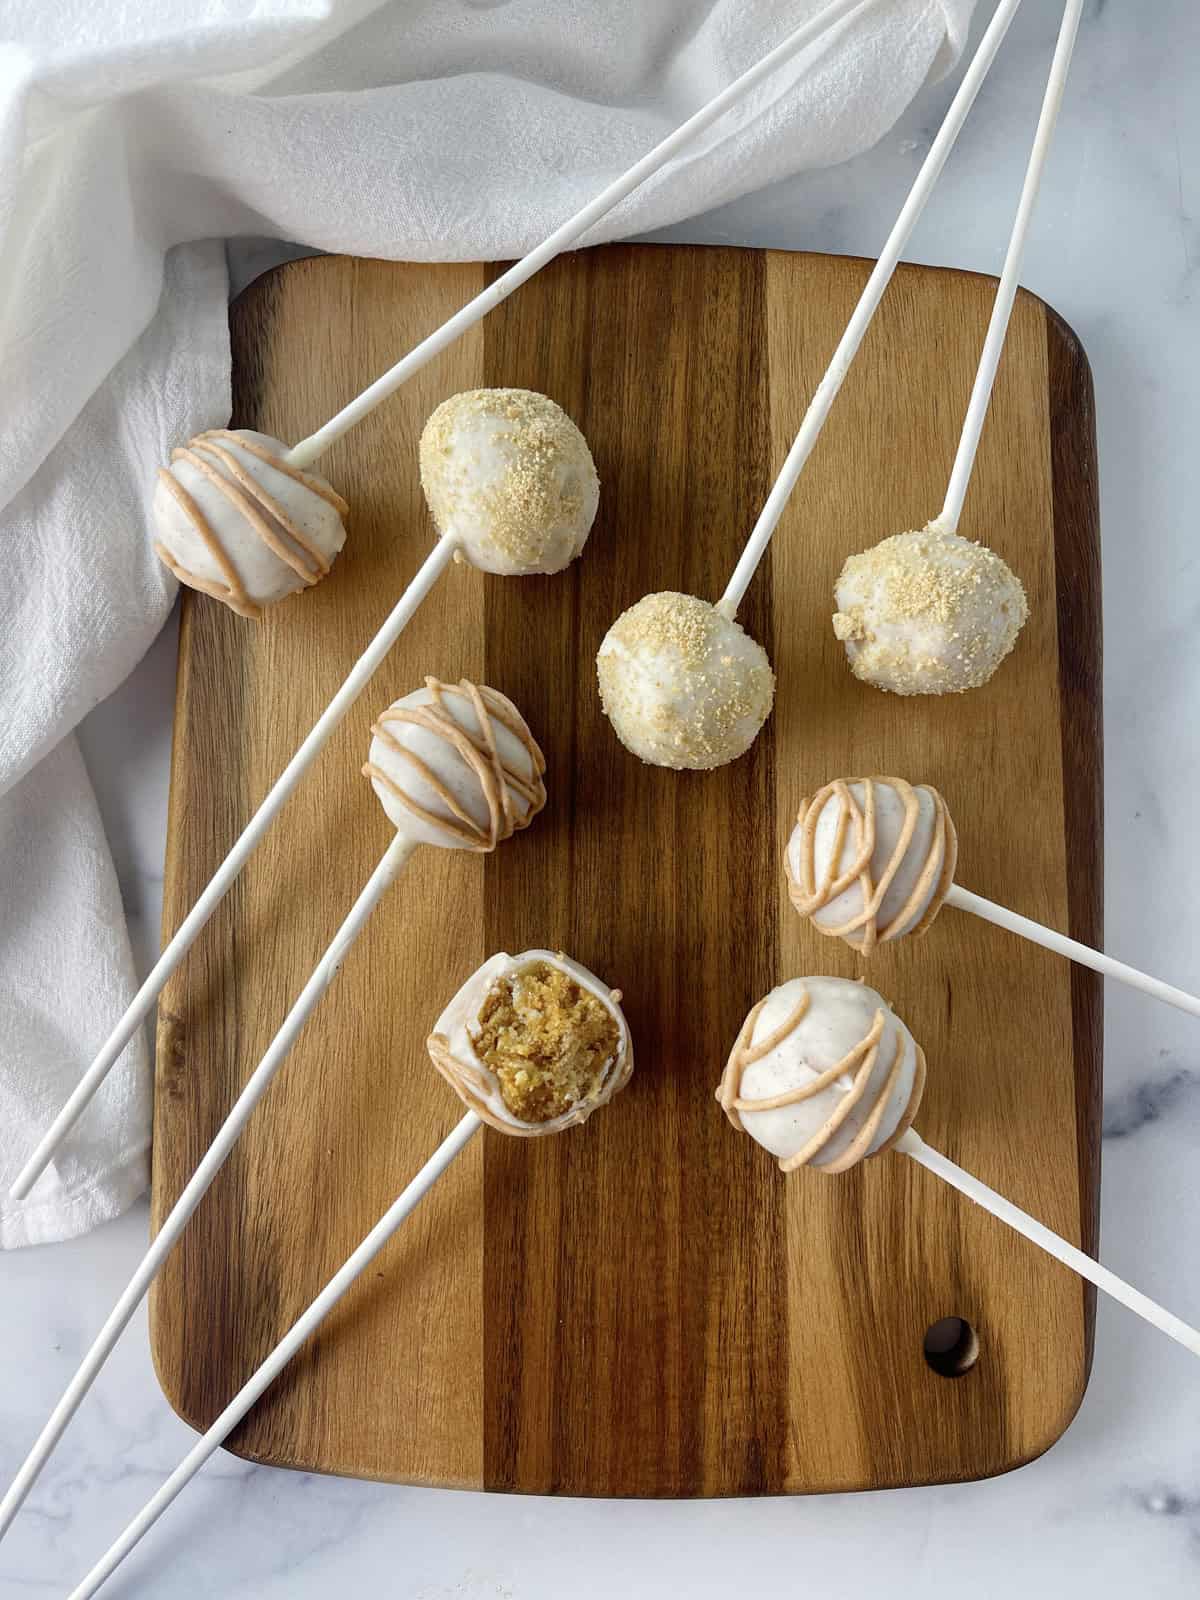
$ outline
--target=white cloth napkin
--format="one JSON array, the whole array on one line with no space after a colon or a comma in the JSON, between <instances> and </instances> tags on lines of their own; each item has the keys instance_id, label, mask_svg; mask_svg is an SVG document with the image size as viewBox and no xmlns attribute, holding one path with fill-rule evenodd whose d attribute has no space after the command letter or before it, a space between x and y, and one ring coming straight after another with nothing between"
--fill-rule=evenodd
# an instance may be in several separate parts
<instances>
[{"instance_id":1,"label":"white cloth napkin","mask_svg":"<svg viewBox=\"0 0 1200 1600\"><path fill-rule=\"evenodd\" d=\"M396 0L160 0L146 7L105 0L83 7L8 0L0 25L0 354L5 396L0 435L0 1195L133 993L133 972L117 885L73 729L139 660L168 613L175 585L153 557L146 511L151 473L176 441L229 418L229 366L223 238L244 233L282 237L338 252L432 261L519 255L824 2L817 0ZM800 170L842 161L876 142L928 80L948 70L961 51L974 0L883 0L780 72L593 231L592 243L675 221ZM24 1205L0 1199L0 1245L66 1238L118 1213L146 1183L150 1112L146 1040L137 1039Z\"/></svg>"}]
</instances>

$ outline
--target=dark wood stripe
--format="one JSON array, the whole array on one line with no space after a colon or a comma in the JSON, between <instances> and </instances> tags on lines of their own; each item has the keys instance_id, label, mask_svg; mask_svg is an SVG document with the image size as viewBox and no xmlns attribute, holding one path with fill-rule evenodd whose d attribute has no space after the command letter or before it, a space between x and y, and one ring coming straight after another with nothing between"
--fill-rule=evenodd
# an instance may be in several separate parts
<instances>
[{"instance_id":1,"label":"dark wood stripe","mask_svg":"<svg viewBox=\"0 0 1200 1600\"><path fill-rule=\"evenodd\" d=\"M646 592L672 587L716 600L770 483L762 255L725 249L656 256L654 274L644 271L645 246L562 259L543 278L538 340L530 344L527 320L496 313L486 326L486 382L544 389L574 416L589 438L603 483L600 515L583 559L568 574L546 580L496 580L487 597L487 680L517 700L536 731L565 729L563 702L574 704L571 732L547 748L549 806L536 828L487 862L488 948L558 943L625 991L639 1063L630 1089L583 1130L553 1141L490 1140L485 1161L485 1482L488 1487L627 1494L752 1493L777 1488L783 1476L786 1418L778 1371L786 1343L786 1304L768 1286L783 1279L782 1187L748 1141L732 1141L711 1100L722 1060L749 1005L774 982L772 941L762 935L776 921L773 744L764 737L748 758L709 775L645 768L620 747L600 710L594 676L594 651L616 614ZM770 565L755 580L742 620L770 652Z\"/></svg>"},{"instance_id":2,"label":"dark wood stripe","mask_svg":"<svg viewBox=\"0 0 1200 1600\"><path fill-rule=\"evenodd\" d=\"M1054 514L1062 744L1069 921L1070 936L1095 947L1103 946L1103 768L1101 586L1098 474L1094 390L1090 367L1077 335L1058 314L1046 306L1051 459ZM1099 975L1073 964L1071 989L1077 1097L1076 1102L1082 1246L1093 1254L1098 1247L1103 1080L1103 982ZM1085 1282L1086 1382L1093 1356L1096 1290Z\"/></svg>"}]
</instances>

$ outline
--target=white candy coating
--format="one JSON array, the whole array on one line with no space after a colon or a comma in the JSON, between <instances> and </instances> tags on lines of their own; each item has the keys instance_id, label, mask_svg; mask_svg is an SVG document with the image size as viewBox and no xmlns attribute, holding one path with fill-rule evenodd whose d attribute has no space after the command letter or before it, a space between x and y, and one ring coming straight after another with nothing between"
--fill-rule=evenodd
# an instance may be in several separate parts
<instances>
[{"instance_id":1,"label":"white candy coating","mask_svg":"<svg viewBox=\"0 0 1200 1600\"><path fill-rule=\"evenodd\" d=\"M699 598L674 592L649 594L621 615L608 630L596 657L602 706L622 744L645 762L667 768L705 770L733 761L750 747L770 712L774 695L774 676L764 649L736 623Z\"/></svg>"},{"instance_id":2,"label":"white candy coating","mask_svg":"<svg viewBox=\"0 0 1200 1600\"><path fill-rule=\"evenodd\" d=\"M598 1107L605 1104L628 1083L634 1065L629 1026L619 1003L620 996L585 967L559 952L533 948L514 956L500 951L477 969L449 1002L434 1027L429 1045L432 1060L466 1104L499 1130L530 1137L552 1134L582 1123ZM515 1117L504 1102L496 1076L476 1053L475 1043L480 1033L478 1016L487 993L496 981L543 962L568 974L603 1005L616 1025L619 1045L602 1070L595 1092L558 1117L534 1124Z\"/></svg>"},{"instance_id":3,"label":"white candy coating","mask_svg":"<svg viewBox=\"0 0 1200 1600\"><path fill-rule=\"evenodd\" d=\"M1025 594L1019 579L996 552L931 525L924 530L899 533L846 561L835 588L834 632L843 641L854 676L881 689L904 695L962 692L987 682L1013 647L1029 612Z\"/></svg>"},{"instance_id":4,"label":"white candy coating","mask_svg":"<svg viewBox=\"0 0 1200 1600\"><path fill-rule=\"evenodd\" d=\"M504 575L552 574L561 571L582 552L598 507L599 482L586 440L569 416L547 396L523 389L484 389L460 393L443 402L430 417L420 439L420 468L422 485L439 534L454 533L468 561L484 571Z\"/></svg>"},{"instance_id":5,"label":"white candy coating","mask_svg":"<svg viewBox=\"0 0 1200 1600\"><path fill-rule=\"evenodd\" d=\"M750 1014L728 1063L718 1096L732 1121L778 1158L784 1171L807 1163L835 1173L883 1150L906 1129L918 1106L924 1082L924 1057L905 1025L876 991L860 983L836 977L794 979L775 988ZM787 1104L754 1111L753 1102L799 1095ZM830 1080L812 1092L823 1077Z\"/></svg>"},{"instance_id":6,"label":"white candy coating","mask_svg":"<svg viewBox=\"0 0 1200 1600\"><path fill-rule=\"evenodd\" d=\"M792 903L824 933L843 938L868 955L877 944L926 928L938 911L952 882L957 853L957 836L943 798L929 785L913 786L898 778L836 779L803 804L786 848L786 867Z\"/></svg>"},{"instance_id":7,"label":"white candy coating","mask_svg":"<svg viewBox=\"0 0 1200 1600\"><path fill-rule=\"evenodd\" d=\"M170 468L160 470L151 507L157 535L155 550L182 582L218 598L240 614L256 618L264 607L321 580L344 544L346 504L320 475L289 468L283 459L289 447L268 435L245 430L209 430L173 452Z\"/></svg>"},{"instance_id":8,"label":"white candy coating","mask_svg":"<svg viewBox=\"0 0 1200 1600\"><path fill-rule=\"evenodd\" d=\"M516 707L496 690L464 682L451 686L429 677L425 686L396 701L375 722L367 765L363 768L395 829L418 844L486 851L531 821L545 803L544 758Z\"/></svg>"}]
</instances>

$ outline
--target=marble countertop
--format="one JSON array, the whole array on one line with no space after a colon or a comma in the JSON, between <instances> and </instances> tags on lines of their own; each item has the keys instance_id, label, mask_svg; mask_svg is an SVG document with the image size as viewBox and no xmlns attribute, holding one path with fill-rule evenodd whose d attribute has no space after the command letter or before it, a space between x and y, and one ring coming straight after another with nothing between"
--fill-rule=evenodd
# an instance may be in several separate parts
<instances>
[{"instance_id":1,"label":"marble countertop","mask_svg":"<svg viewBox=\"0 0 1200 1600\"><path fill-rule=\"evenodd\" d=\"M1196 1595L1200 1577L1200 1368L1184 1352L1107 1301L1100 1303L1094 1375L1078 1419L1046 1457L1002 1479L964 1486L814 1499L686 1503L621 1503L517 1499L390 1487L257 1468L220 1454L123 1570L114 1593L305 1599L334 1589L422 1600L584 1600L675 1591L697 1597L801 1587L839 1596L921 1592L929 1600ZM1200 777L1200 548L1196 536L1200 459L1194 436L1200 328L1200 14L1190 0L1135 6L1092 0L1022 279L1075 326L1093 363L1098 407L1104 548L1107 948L1182 985L1200 983L1200 930L1183 909L1200 901L1200 855L1188 842ZM1111 985L1107 992L1102 1259L1188 1320L1200 1323L1200 1042L1195 1021ZM195 1437L170 1411L153 1377L143 1313L125 1336L0 1554L0 1596L62 1594L176 1463ZM145 1204L117 1223L74 1243L0 1257L0 1438L31 1439L146 1246ZM1030 0L1017 22L908 254L912 260L998 271L1060 8ZM172 624L125 686L84 724L84 751L110 831L140 963L148 966L158 931L175 647ZM778 186L656 237L875 255L953 88L938 85L875 150L847 166ZM234 259L240 280L280 257L273 246L240 244Z\"/></svg>"}]
</instances>

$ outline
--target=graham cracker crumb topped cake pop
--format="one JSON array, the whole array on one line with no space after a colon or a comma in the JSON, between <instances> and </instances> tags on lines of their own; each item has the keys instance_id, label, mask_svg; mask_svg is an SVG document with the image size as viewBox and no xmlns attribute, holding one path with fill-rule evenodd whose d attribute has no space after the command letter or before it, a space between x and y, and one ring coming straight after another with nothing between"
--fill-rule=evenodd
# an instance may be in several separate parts
<instances>
[{"instance_id":1,"label":"graham cracker crumb topped cake pop","mask_svg":"<svg viewBox=\"0 0 1200 1600\"><path fill-rule=\"evenodd\" d=\"M518 388L469 390L446 399L431 415L421 436L419 455L422 486L439 533L456 536L468 561L482 570L503 575L553 574L567 567L583 550L598 506L599 482L586 439L568 415L546 395Z\"/></svg>"},{"instance_id":2,"label":"graham cracker crumb topped cake pop","mask_svg":"<svg viewBox=\"0 0 1200 1600\"><path fill-rule=\"evenodd\" d=\"M502 1132L537 1135L577 1125L624 1087L632 1071L633 1061L628 1027L620 1007L620 994L563 953L532 949L514 957L500 952L475 972L442 1013L427 1044L431 1060L471 1110Z\"/></svg>"},{"instance_id":3,"label":"graham cracker crumb topped cake pop","mask_svg":"<svg viewBox=\"0 0 1200 1600\"><path fill-rule=\"evenodd\" d=\"M985 684L1012 649L1029 612L1023 586L1001 557L990 549L932 524L923 530L898 533L847 560L835 587L834 633L844 643L853 675L882 689L902 695L957 693Z\"/></svg>"},{"instance_id":4,"label":"graham cracker crumb topped cake pop","mask_svg":"<svg viewBox=\"0 0 1200 1600\"><path fill-rule=\"evenodd\" d=\"M738 623L697 597L672 591L647 595L614 621L597 654L597 670L602 706L624 746L644 761L669 768L707 770L733 760L749 748L772 709L775 679L765 651Z\"/></svg>"}]
</instances>

